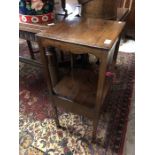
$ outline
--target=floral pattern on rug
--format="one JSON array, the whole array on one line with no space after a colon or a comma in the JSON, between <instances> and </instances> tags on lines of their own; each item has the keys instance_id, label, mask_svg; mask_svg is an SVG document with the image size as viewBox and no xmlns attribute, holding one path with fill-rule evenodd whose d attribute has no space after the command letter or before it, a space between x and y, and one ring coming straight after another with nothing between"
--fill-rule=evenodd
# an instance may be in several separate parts
<instances>
[{"instance_id":1,"label":"floral pattern on rug","mask_svg":"<svg viewBox=\"0 0 155 155\"><path fill-rule=\"evenodd\" d=\"M53 119L45 119L42 121L36 121L32 119L26 118L23 117L25 116L20 115L20 140L21 138L20 146L24 149L30 146L36 147L45 152L48 154L52 154L56 155L63 154L67 155L72 154L93 154L90 152L94 152L99 154L99 152L103 154L104 148L103 150L103 146L99 146L96 144L92 144L91 142L92 126L92 122L88 120L81 121L81 120L80 116L72 114L73 113L65 113L61 115L60 114L59 120L60 118L60 124L64 127L66 127L66 129L57 129L57 128ZM100 144L104 143L104 139L107 126L100 123L98 129L97 139ZM100 122L104 121L105 122L109 120L103 120L103 117ZM26 142L23 143L23 138Z\"/></svg>"},{"instance_id":2,"label":"floral pattern on rug","mask_svg":"<svg viewBox=\"0 0 155 155\"><path fill-rule=\"evenodd\" d=\"M105 155L107 154L112 155L114 152L116 155L121 153L124 141L129 110L133 84L134 82L134 54L122 53L120 52L118 56L117 62L116 75L112 88L106 100L104 109L100 119L97 131L97 139L96 143L91 143L92 133L92 122L88 119L72 113L65 113L62 108L58 110L59 115L60 125L66 128L62 129L57 128L53 118L52 108L50 103L48 100L48 92L46 88L46 84L44 81L42 70L31 66L26 64L20 63L20 106L19 131L20 137L19 141L20 145L20 151L21 155L34 155L35 153L38 155ZM20 51L25 54L28 50L25 42L20 44Z\"/></svg>"}]
</instances>

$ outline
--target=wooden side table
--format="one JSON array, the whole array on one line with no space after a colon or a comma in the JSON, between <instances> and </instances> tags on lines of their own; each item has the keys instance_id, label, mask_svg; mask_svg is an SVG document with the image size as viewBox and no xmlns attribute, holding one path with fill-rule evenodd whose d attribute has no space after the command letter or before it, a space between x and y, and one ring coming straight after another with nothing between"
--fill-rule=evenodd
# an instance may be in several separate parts
<instances>
[{"instance_id":1,"label":"wooden side table","mask_svg":"<svg viewBox=\"0 0 155 155\"><path fill-rule=\"evenodd\" d=\"M55 110L55 118L57 126L60 126L57 113L57 106L60 106L67 110L87 117L93 120L93 140L95 139L96 135L97 126L100 114L101 107L104 102L107 93L110 86L110 80L107 79L106 74L107 71L111 71L116 62L119 44L119 39L125 25L124 22L98 19L94 19L88 18L87 19L81 18L73 18L75 19L66 18L65 20L48 29L37 34L38 41L43 65L46 79L49 91L51 97L51 101L52 105ZM93 78L93 72L88 72L82 69L74 72L74 68L69 76L58 79L53 82L50 76L49 63L45 54L45 47L52 46L75 55L89 53L95 55L99 60L99 68L97 78ZM56 71L51 74L57 73Z\"/></svg>"}]
</instances>

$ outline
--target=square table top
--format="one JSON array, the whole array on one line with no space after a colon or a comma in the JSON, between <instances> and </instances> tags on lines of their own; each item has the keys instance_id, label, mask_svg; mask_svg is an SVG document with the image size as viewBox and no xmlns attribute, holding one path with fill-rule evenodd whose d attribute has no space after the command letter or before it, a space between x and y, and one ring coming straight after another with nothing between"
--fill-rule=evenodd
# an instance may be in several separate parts
<instances>
[{"instance_id":1,"label":"square table top","mask_svg":"<svg viewBox=\"0 0 155 155\"><path fill-rule=\"evenodd\" d=\"M64 20L44 30L37 34L38 37L40 37L55 40L62 42L70 43L75 44L92 47L102 49L111 49L113 45L121 33L125 25L125 22L108 20L89 18L80 18L76 17L74 18L67 18Z\"/></svg>"}]
</instances>

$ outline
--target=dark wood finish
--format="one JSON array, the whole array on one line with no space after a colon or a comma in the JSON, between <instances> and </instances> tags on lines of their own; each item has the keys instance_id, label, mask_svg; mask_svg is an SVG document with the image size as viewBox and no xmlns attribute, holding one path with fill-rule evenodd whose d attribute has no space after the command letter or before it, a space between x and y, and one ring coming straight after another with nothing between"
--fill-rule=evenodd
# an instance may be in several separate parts
<instances>
[{"instance_id":1,"label":"dark wood finish","mask_svg":"<svg viewBox=\"0 0 155 155\"><path fill-rule=\"evenodd\" d=\"M56 52L54 48L50 47L50 50L48 50L52 52L47 52L46 54L48 59L48 63L50 74L50 78L51 76L53 86L55 86L58 81L58 77L57 68L58 68L57 59Z\"/></svg>"},{"instance_id":2,"label":"dark wood finish","mask_svg":"<svg viewBox=\"0 0 155 155\"><path fill-rule=\"evenodd\" d=\"M129 14L129 9L127 8L117 8L117 20L120 21L126 21Z\"/></svg>"},{"instance_id":3,"label":"dark wood finish","mask_svg":"<svg viewBox=\"0 0 155 155\"><path fill-rule=\"evenodd\" d=\"M82 11L81 13L83 17L101 18L108 19L116 19L117 13L117 5L116 0L96 0L82 1L81 3L81 0L79 1L82 5Z\"/></svg>"},{"instance_id":4,"label":"dark wood finish","mask_svg":"<svg viewBox=\"0 0 155 155\"><path fill-rule=\"evenodd\" d=\"M127 8L129 9L129 13L126 20L127 21L126 28L126 36L128 36L134 39L135 37L135 0L117 0L117 6L122 8L125 9L123 8Z\"/></svg>"},{"instance_id":5,"label":"dark wood finish","mask_svg":"<svg viewBox=\"0 0 155 155\"><path fill-rule=\"evenodd\" d=\"M122 7L125 8L129 8L130 11L133 4L134 0L122 0Z\"/></svg>"},{"instance_id":6,"label":"dark wood finish","mask_svg":"<svg viewBox=\"0 0 155 155\"><path fill-rule=\"evenodd\" d=\"M27 39L27 43L29 50L30 54L30 58L32 59L36 59L35 58L32 46L30 41L28 40Z\"/></svg>"},{"instance_id":7,"label":"dark wood finish","mask_svg":"<svg viewBox=\"0 0 155 155\"><path fill-rule=\"evenodd\" d=\"M63 97L66 97L66 99L73 101L82 105L85 105L89 107L94 108L95 107L95 103L97 86L97 75L94 74L96 73L91 71L86 70L74 69L72 75L66 75L61 81L57 83L56 87L53 88L53 89L55 93L56 94Z\"/></svg>"},{"instance_id":8,"label":"dark wood finish","mask_svg":"<svg viewBox=\"0 0 155 155\"><path fill-rule=\"evenodd\" d=\"M51 97L52 106L56 109L55 113L56 123L58 126L59 124L56 107L60 106L69 111L88 117L93 120L93 140L95 139L99 117L100 117L100 111L105 99L107 93L110 86L110 81L105 77L107 69L109 71L115 63L115 60L117 56L117 48L119 43L119 39L124 27L125 23L121 22L100 19L84 18L73 18L75 19L66 18L65 20L48 29L37 34L40 50L41 54L42 62L45 68L44 72ZM69 52L73 55L83 54L90 53L96 56L99 60L99 64L97 73L89 70L88 68L78 68L74 67L74 57L72 57L71 66L71 72L67 73L59 79L57 79L57 82L53 84L50 75L50 70L48 66L48 61L46 57L45 48L49 46L52 46L64 51L65 52ZM110 44L106 44L107 39L110 40Z\"/></svg>"},{"instance_id":9,"label":"dark wood finish","mask_svg":"<svg viewBox=\"0 0 155 155\"><path fill-rule=\"evenodd\" d=\"M109 21L103 21L99 19L93 19L82 20L78 18L74 21L68 18L68 19L61 23L54 26L47 26L47 23L43 24L31 24L19 23L20 31L24 34L21 38L32 41L36 41L36 34L47 29L48 37L46 33L41 34L46 38L42 39L39 39L40 45L41 54L43 65L42 65L34 60L33 61L22 58L20 58L20 61L28 63L35 66L44 67L45 72L45 76L50 95L51 106L53 107L55 113L54 115L57 127L61 127L58 120L57 110L57 106L63 106L67 110L78 114L83 115L93 120L93 139L95 139L96 135L97 126L100 114L100 110L110 86L110 81L105 77L105 73L107 69L113 69L109 66L115 63L117 56L117 48L119 44L118 39L122 30L124 26L124 23L121 23ZM80 78L80 76L74 76L79 72L75 72L73 64L73 72L71 77L65 76L60 81L59 76L57 70L58 66L54 55L48 54L48 56L45 55L45 47L49 46L51 45L61 49L61 50L78 54L89 53L96 55L100 61L100 65L99 72L96 76L90 76L86 70L82 71L80 75L82 75L86 78ZM127 9L119 9L119 12L117 9L117 20L124 20L127 13ZM105 39L109 39L112 40L111 44L107 46L104 42ZM58 21L63 20L63 17L59 17ZM65 91L67 87L70 88L67 92ZM72 95L74 91L76 94ZM115 51L115 45L117 46ZM76 77L73 80L73 76ZM80 87L74 87L78 85ZM110 61L112 59L113 63Z\"/></svg>"},{"instance_id":10,"label":"dark wood finish","mask_svg":"<svg viewBox=\"0 0 155 155\"><path fill-rule=\"evenodd\" d=\"M127 29L126 27L127 31L127 36L132 37L134 40L135 38L135 0L133 0L130 6L131 6L130 9L130 13L127 23Z\"/></svg>"},{"instance_id":11,"label":"dark wood finish","mask_svg":"<svg viewBox=\"0 0 155 155\"><path fill-rule=\"evenodd\" d=\"M67 47L68 43L69 43L71 47L75 44L77 45L77 49L74 49L71 51L79 54L79 49L81 52L81 48L91 48L89 49L96 48L93 50L111 49L114 43L117 39L117 35L121 32L125 24L124 22L119 22L110 20L106 20L89 18L78 18L78 17L73 20L68 17L63 21L37 34L37 36L41 36L45 38L52 39L49 42L53 41L53 44L57 47L61 49L65 48L68 51L72 50ZM104 44L105 39L111 40L111 44ZM99 53L95 53L91 51L90 50L91 53L96 55L97 56L101 54ZM59 43L59 41L64 42L64 44L63 45ZM44 38L44 42L45 40L47 45L48 44L48 40L47 42ZM86 52L82 51L81 54ZM111 30L113 31L108 31Z\"/></svg>"},{"instance_id":12,"label":"dark wood finish","mask_svg":"<svg viewBox=\"0 0 155 155\"><path fill-rule=\"evenodd\" d=\"M62 106L67 110L87 117L93 120L93 139L95 139L97 127L98 122L100 114L100 110L110 86L110 81L105 76L105 71L114 68L110 66L115 63L117 56L120 35L125 24L121 22L106 21L98 19L87 19L76 18L75 20L71 20L68 16L68 18L62 22L58 23L54 26L47 26L47 22L43 25L39 24L30 24L20 23L20 32L24 32L25 36L22 38L32 41L36 41L36 34L38 33L42 61L44 66L45 76L50 95L51 106L54 108L55 115L55 120L58 127L60 126L58 119L57 110L57 106ZM48 54L48 58L45 53L45 48L51 45L60 49L65 52L69 52L75 54L85 54L90 53L96 55L100 62L98 74L84 70L78 72L74 67L74 55L71 60L72 64L71 66L72 70L71 76L66 75L63 78L59 77L57 70L58 68L55 55ZM121 10L117 15L117 20L123 20L126 14L127 10ZM103 42L107 39L111 40L111 43L108 45ZM24 59L19 59L33 65L36 64ZM76 75L79 73L81 76ZM39 64L38 66L43 66ZM63 20L63 18L60 19Z\"/></svg>"}]
</instances>

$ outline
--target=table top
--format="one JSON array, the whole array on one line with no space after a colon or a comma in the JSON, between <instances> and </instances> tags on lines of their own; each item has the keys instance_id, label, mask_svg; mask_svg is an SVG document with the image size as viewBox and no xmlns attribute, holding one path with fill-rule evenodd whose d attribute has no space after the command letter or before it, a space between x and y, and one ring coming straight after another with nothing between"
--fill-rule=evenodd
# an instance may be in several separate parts
<instances>
[{"instance_id":1,"label":"table top","mask_svg":"<svg viewBox=\"0 0 155 155\"><path fill-rule=\"evenodd\" d=\"M69 17L64 20L60 22L53 26L52 26L45 30L37 34L37 36L50 39L59 41L64 42L76 44L86 46L98 48L103 49L110 49L119 36L123 29L125 24L125 22L116 21L99 19L89 18L80 18L76 17L72 19L70 19Z\"/></svg>"},{"instance_id":2,"label":"table top","mask_svg":"<svg viewBox=\"0 0 155 155\"><path fill-rule=\"evenodd\" d=\"M41 31L46 29L50 27L50 26L47 25L52 22L41 24L32 24L20 22L19 25L19 30L21 31L25 31L35 33L39 33ZM124 16L128 13L128 9L126 8L118 8L117 11L117 20L122 20ZM58 22L62 20L63 20L64 17L62 16L58 16Z\"/></svg>"}]
</instances>

